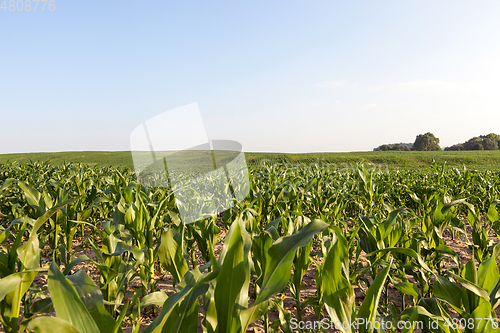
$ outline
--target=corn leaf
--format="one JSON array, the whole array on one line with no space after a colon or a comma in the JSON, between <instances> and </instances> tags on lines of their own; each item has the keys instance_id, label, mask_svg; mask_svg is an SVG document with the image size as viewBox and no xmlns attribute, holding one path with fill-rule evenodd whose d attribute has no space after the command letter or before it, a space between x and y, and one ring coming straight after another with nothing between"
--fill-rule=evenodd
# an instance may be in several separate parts
<instances>
[{"instance_id":1,"label":"corn leaf","mask_svg":"<svg viewBox=\"0 0 500 333\"><path fill-rule=\"evenodd\" d=\"M80 333L96 333L100 332L98 325L97 325L81 299L72 283L69 282L62 274L54 262L53 261L49 269L48 282L48 286L52 301L53 302L57 317L74 325Z\"/></svg>"}]
</instances>

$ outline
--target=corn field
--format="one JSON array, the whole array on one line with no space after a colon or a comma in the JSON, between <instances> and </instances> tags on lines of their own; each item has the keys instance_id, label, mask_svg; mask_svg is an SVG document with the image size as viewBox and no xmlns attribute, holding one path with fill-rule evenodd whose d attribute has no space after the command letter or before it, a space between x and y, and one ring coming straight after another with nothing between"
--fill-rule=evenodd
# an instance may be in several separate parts
<instances>
[{"instance_id":1,"label":"corn field","mask_svg":"<svg viewBox=\"0 0 500 333\"><path fill-rule=\"evenodd\" d=\"M34 162L28 164L0 163L0 320L5 332L122 332L126 326L133 332L246 332L253 325L260 325L265 332L418 332L414 327L397 328L396 322L422 322L421 332L500 332L497 316L500 299L500 277L497 258L500 253L500 172L450 168L434 163L425 171L384 170L373 165L357 164L340 170L313 163L300 166L263 163L250 169L250 194L224 213L185 225L181 222L172 189L141 186L131 169L72 164L57 166ZM300 326L305 308L312 309L317 322L356 323L361 325L340 325L333 328ZM305 298L303 279L307 271L314 271L315 292ZM168 295L158 284L157 275L171 276L173 292ZM80 266L85 262L100 273L94 281ZM462 247L470 254L464 258L451 243ZM285 297L293 298L294 308L284 306ZM152 318L147 327L141 326L145 316ZM132 286L132 280L141 282L139 286ZM380 326L361 323L385 323ZM93 256L81 254L84 249Z\"/></svg>"}]
</instances>

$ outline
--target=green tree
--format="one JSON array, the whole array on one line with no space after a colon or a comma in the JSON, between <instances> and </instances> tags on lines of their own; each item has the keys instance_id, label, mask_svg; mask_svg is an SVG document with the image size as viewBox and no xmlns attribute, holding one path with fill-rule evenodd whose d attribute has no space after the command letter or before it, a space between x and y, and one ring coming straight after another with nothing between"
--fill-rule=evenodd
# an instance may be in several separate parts
<instances>
[{"instance_id":1,"label":"green tree","mask_svg":"<svg viewBox=\"0 0 500 333\"><path fill-rule=\"evenodd\" d=\"M464 148L462 144L456 144L450 147L446 147L445 150L446 151L460 151L464 150Z\"/></svg>"},{"instance_id":2,"label":"green tree","mask_svg":"<svg viewBox=\"0 0 500 333\"><path fill-rule=\"evenodd\" d=\"M378 147L373 149L375 151L409 151L411 150L405 142L405 144L401 143L398 143L394 144L384 144Z\"/></svg>"},{"instance_id":3,"label":"green tree","mask_svg":"<svg viewBox=\"0 0 500 333\"><path fill-rule=\"evenodd\" d=\"M482 135L478 137L474 137L462 144L457 144L453 146L445 148L445 150L500 150L500 135L495 134L491 133L487 135Z\"/></svg>"},{"instance_id":4,"label":"green tree","mask_svg":"<svg viewBox=\"0 0 500 333\"><path fill-rule=\"evenodd\" d=\"M434 134L427 132L428 133L418 135L413 145L413 150L420 151L437 151L441 150L440 146L439 145L439 139L434 136Z\"/></svg>"},{"instance_id":5,"label":"green tree","mask_svg":"<svg viewBox=\"0 0 500 333\"><path fill-rule=\"evenodd\" d=\"M464 150L484 150L483 144L483 140L479 137L473 137L463 144L464 148Z\"/></svg>"},{"instance_id":6,"label":"green tree","mask_svg":"<svg viewBox=\"0 0 500 333\"><path fill-rule=\"evenodd\" d=\"M410 151L410 148L404 145L397 143L398 144L394 144L392 148L389 150L398 151Z\"/></svg>"},{"instance_id":7,"label":"green tree","mask_svg":"<svg viewBox=\"0 0 500 333\"><path fill-rule=\"evenodd\" d=\"M491 138L487 138L483 140L483 146L485 150L496 150L498 149L498 145L497 141Z\"/></svg>"},{"instance_id":8,"label":"green tree","mask_svg":"<svg viewBox=\"0 0 500 333\"><path fill-rule=\"evenodd\" d=\"M496 134L492 133L489 134L484 136L480 136L482 140L482 144L485 150L497 150L499 149L500 141L500 136Z\"/></svg>"}]
</instances>

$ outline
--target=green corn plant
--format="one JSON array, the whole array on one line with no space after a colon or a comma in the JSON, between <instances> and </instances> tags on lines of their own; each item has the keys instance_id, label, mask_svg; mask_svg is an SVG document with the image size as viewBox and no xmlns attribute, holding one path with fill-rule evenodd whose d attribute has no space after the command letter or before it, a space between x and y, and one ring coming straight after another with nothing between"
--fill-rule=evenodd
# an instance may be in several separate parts
<instances>
[{"instance_id":1,"label":"green corn plant","mask_svg":"<svg viewBox=\"0 0 500 333\"><path fill-rule=\"evenodd\" d=\"M401 294L401 306L404 311L407 308L405 300L405 296L409 296L411 300L411 305L415 307L422 298L421 292L420 291L416 284L409 282L404 273L404 270L400 270L397 277L390 277L390 279L395 288L398 289Z\"/></svg>"},{"instance_id":2,"label":"green corn plant","mask_svg":"<svg viewBox=\"0 0 500 333\"><path fill-rule=\"evenodd\" d=\"M496 259L500 253L500 243L494 247L492 256L482 261L476 271L475 259L473 257L465 266L460 275L452 274L454 278L436 275L436 279L434 285L434 296L447 304L455 310L464 321L456 323L455 321L447 323L452 324L452 328L464 323L463 332L469 333L476 332L480 333L485 332L500 332L494 310L500 303L500 278L499 269L496 262ZM457 286L457 282L462 285L462 289Z\"/></svg>"},{"instance_id":3,"label":"green corn plant","mask_svg":"<svg viewBox=\"0 0 500 333\"><path fill-rule=\"evenodd\" d=\"M71 202L58 210L54 217L49 218L48 222L45 227L46 235L41 235L42 239L42 243L44 243L43 239L47 239L51 249L53 250L54 257L57 263L63 263L67 265L71 262L71 254L73 239L78 229L77 228L79 224L83 226L85 224L73 220L75 219L84 220L90 215L90 211L85 212L83 216L81 212L75 213L77 205L82 206L80 203L83 199L79 193L75 193L77 194ZM19 187L23 190L27 203L34 211L34 216L37 217L41 216L49 209L55 205L69 200L70 196L69 191L56 185L52 185L52 191L47 191L44 189L40 192L24 182L18 181ZM82 241L85 239L82 235ZM55 195L54 199L51 195Z\"/></svg>"},{"instance_id":4,"label":"green corn plant","mask_svg":"<svg viewBox=\"0 0 500 333\"><path fill-rule=\"evenodd\" d=\"M9 237L11 227L18 223L22 223L10 248L6 252L3 246L0 254L1 268L0 273L2 278L0 281L0 319L6 332L17 332L21 303L27 299L26 295L32 283L40 269L40 249L39 244L38 231L51 216L68 203L74 202L75 198L61 203L49 209L41 216L35 220L26 217L21 220L14 220L0 235L0 244L3 244ZM21 245L22 238L27 230L28 223L32 225L27 241ZM25 310L27 313L32 304L24 304Z\"/></svg>"},{"instance_id":5,"label":"green corn plant","mask_svg":"<svg viewBox=\"0 0 500 333\"><path fill-rule=\"evenodd\" d=\"M374 169L367 168L364 164L361 163L356 166L355 174L357 186L357 190L359 198L359 201L356 202L360 209L364 214L370 215L374 213L376 208L382 204L386 193L380 193L377 186Z\"/></svg>"},{"instance_id":6,"label":"green corn plant","mask_svg":"<svg viewBox=\"0 0 500 333\"><path fill-rule=\"evenodd\" d=\"M295 257L293 261L293 274L292 278L290 282L290 291L292 295L295 300L297 309L297 319L302 321L302 305L301 296L302 280L304 275L308 269L311 262L310 255L313 242L310 242L306 245L298 249L297 250ZM295 220L294 225L299 231L309 219L305 220L304 217L299 217Z\"/></svg>"},{"instance_id":7,"label":"green corn plant","mask_svg":"<svg viewBox=\"0 0 500 333\"><path fill-rule=\"evenodd\" d=\"M467 219L469 223L472 228L472 244L469 243L469 246L473 252L474 256L477 261L481 262L483 258L488 252L492 244L489 240L488 235L488 231L482 224L480 215L475 210L474 206L470 205L468 207L468 214Z\"/></svg>"},{"instance_id":8,"label":"green corn plant","mask_svg":"<svg viewBox=\"0 0 500 333\"><path fill-rule=\"evenodd\" d=\"M177 332L197 332L198 320L198 312L199 306L198 299L207 293L210 282L219 275L219 269L207 274L202 274L197 266L192 270L187 272L178 286L175 294L167 298L163 304L160 314L156 318L144 331L144 333Z\"/></svg>"},{"instance_id":9,"label":"green corn plant","mask_svg":"<svg viewBox=\"0 0 500 333\"><path fill-rule=\"evenodd\" d=\"M161 241L158 250L160 264L172 275L174 288L181 280L189 270L188 257L184 244L183 239L183 235L176 230L172 228L161 234Z\"/></svg>"},{"instance_id":10,"label":"green corn plant","mask_svg":"<svg viewBox=\"0 0 500 333\"><path fill-rule=\"evenodd\" d=\"M268 300L272 295L278 293L286 286L289 281L291 273L290 269L296 254L297 249L306 246L312 241L312 237L316 234L322 231L329 226L322 221L315 219L305 224L298 232L291 235L278 238L269 249L266 256L264 269L260 275L263 276L262 283L259 287L259 292L254 303L247 311L252 311L261 310L267 308ZM265 327L268 327L267 311L264 316Z\"/></svg>"},{"instance_id":11,"label":"green corn plant","mask_svg":"<svg viewBox=\"0 0 500 333\"><path fill-rule=\"evenodd\" d=\"M216 326L218 332L245 332L248 324L241 320L241 315L242 309L248 308L248 291L250 278L251 242L251 238L246 229L242 219L237 219L232 225L228 233L224 247L220 255L218 266L221 268L219 274L213 284L213 297L214 301L209 309L215 312L217 322Z\"/></svg>"},{"instance_id":12,"label":"green corn plant","mask_svg":"<svg viewBox=\"0 0 500 333\"><path fill-rule=\"evenodd\" d=\"M257 294L259 293L264 279L264 274L268 257L269 250L273 244L279 237L278 231L281 218L279 218L267 224L259 234L252 237L252 251L253 273L253 286L254 291L253 298L255 299Z\"/></svg>"},{"instance_id":13,"label":"green corn plant","mask_svg":"<svg viewBox=\"0 0 500 333\"><path fill-rule=\"evenodd\" d=\"M500 240L500 214L497 207L500 202L495 198L490 204L487 214L487 216L489 223L490 227L495 233L498 239Z\"/></svg>"},{"instance_id":14,"label":"green corn plant","mask_svg":"<svg viewBox=\"0 0 500 333\"><path fill-rule=\"evenodd\" d=\"M404 211L404 209L399 209L391 212L386 220L380 220L377 216L363 217L365 216L359 218L361 228L359 232L359 246L367 254L371 277L374 279L377 274L377 267L376 263L381 260L387 260L387 253L381 252L375 252L388 248L394 247L400 240L405 229L405 224L400 216Z\"/></svg>"},{"instance_id":15,"label":"green corn plant","mask_svg":"<svg viewBox=\"0 0 500 333\"><path fill-rule=\"evenodd\" d=\"M350 323L355 322L359 324L358 331L370 333L374 331L374 326L366 323L373 323L377 320L379 315L377 310L379 301L392 263L390 263L378 273L366 293L365 298L361 306L358 309L355 304L355 299L354 290L350 282L348 247L347 241L338 228L334 228L333 238L325 237L323 240L324 261L318 272L319 281L317 286L320 295L333 322L346 323ZM345 327L340 324L337 328L346 333L354 332L351 326Z\"/></svg>"},{"instance_id":16,"label":"green corn plant","mask_svg":"<svg viewBox=\"0 0 500 333\"><path fill-rule=\"evenodd\" d=\"M20 243L26 230L28 222L28 218L24 218L21 227L15 235L14 241L8 250L4 252L3 245L0 254L1 267L0 292L0 320L6 332L17 332L18 328L18 320L21 314L20 309L22 304L27 310L31 304L27 304L25 296L29 289L32 282L38 273L38 272L44 269L39 269L39 251L37 239L33 239L30 245L21 245ZM13 224L11 224L1 235L1 244L9 238L9 230ZM21 221L13 221L14 224Z\"/></svg>"},{"instance_id":17,"label":"green corn plant","mask_svg":"<svg viewBox=\"0 0 500 333\"><path fill-rule=\"evenodd\" d=\"M274 299L270 301L270 306L274 310L278 312L279 318L274 321L270 324L268 328L268 332L273 333L283 332L286 333L292 333L293 330L291 326L291 321L292 319L290 313L284 309L284 304L282 298L278 296Z\"/></svg>"},{"instance_id":18,"label":"green corn plant","mask_svg":"<svg viewBox=\"0 0 500 333\"><path fill-rule=\"evenodd\" d=\"M448 325L454 320L451 316L441 305L435 298L422 298L416 306L409 307L401 312L400 319L404 321L408 321L410 325L402 331L405 332L414 332L414 328L419 328L424 333L463 333L463 331L457 327L454 328L452 325ZM418 322L422 324L420 325L414 326L410 324Z\"/></svg>"},{"instance_id":19,"label":"green corn plant","mask_svg":"<svg viewBox=\"0 0 500 333\"><path fill-rule=\"evenodd\" d=\"M99 261L91 260L100 272L100 286L103 297L107 303L105 306L114 318L117 314L119 306L125 294L128 283L137 275L135 268L144 262L144 252L136 246L132 244L132 237L123 224L120 223L118 218L111 221L102 222L103 230L97 228L93 229L100 234L102 244L100 249L92 240L89 241Z\"/></svg>"},{"instance_id":20,"label":"green corn plant","mask_svg":"<svg viewBox=\"0 0 500 333\"><path fill-rule=\"evenodd\" d=\"M16 207L18 204L14 202L15 197L13 195L12 184L15 183L15 179L11 178L5 178L0 186L0 219L6 218L10 218L10 220L14 220L16 218L20 217L19 211L20 209Z\"/></svg>"},{"instance_id":21,"label":"green corn plant","mask_svg":"<svg viewBox=\"0 0 500 333\"><path fill-rule=\"evenodd\" d=\"M450 233L453 238L454 232L452 231L457 231L465 235L467 235L463 227L463 224L460 220L457 214L459 205L463 204L467 204L465 199L451 200L451 197L445 196L440 198L432 214L431 218L432 226L434 226L433 231L434 244L438 245L444 243L443 238L443 234L446 229L450 227Z\"/></svg>"},{"instance_id":22,"label":"green corn plant","mask_svg":"<svg viewBox=\"0 0 500 333\"><path fill-rule=\"evenodd\" d=\"M292 262L298 248L307 245L315 234L322 231L328 225L321 221L314 220L306 224L299 232L292 235L280 238L271 246L266 254L265 265L260 268L262 278L258 294L252 306L248 307L248 293L250 278L250 255L253 242L244 225L244 221L240 218L231 225L224 244L224 248L219 259L218 265L214 272L219 271L218 275L211 284L205 297L205 308L206 316L204 323L207 332L246 332L249 324L266 314L270 298L285 287L290 279ZM265 316L266 328L268 323Z\"/></svg>"},{"instance_id":23,"label":"green corn plant","mask_svg":"<svg viewBox=\"0 0 500 333\"><path fill-rule=\"evenodd\" d=\"M121 326L124 316L121 316L116 320L105 310L103 297L99 289L85 272L80 271L75 274L66 277L62 274L54 263L52 263L49 270L48 279L48 287L57 317L38 317L30 321L27 329L42 333L58 331L62 332L117 333L122 332Z\"/></svg>"},{"instance_id":24,"label":"green corn plant","mask_svg":"<svg viewBox=\"0 0 500 333\"><path fill-rule=\"evenodd\" d=\"M405 308L404 297L402 303L404 309L400 312L398 308L394 310L394 306L390 307L392 314L386 317L394 322L398 320L413 322L418 320L424 324L422 330L426 333L430 332L437 333L461 333L459 329L450 327L447 323L451 323L452 319L448 312L437 302L435 298L424 298L421 293L427 293L429 288L428 281L430 280L429 276L436 278L437 275L428 267L419 254L412 249L395 247L377 251L384 253L389 252L395 255L400 253L412 258L415 263L414 265L422 272L421 275L426 284L420 282L421 286L420 290L415 284L409 282L404 273L404 269L408 269L408 265L404 265L400 260L396 261L396 268L400 278L390 278L394 285L403 295L409 295L413 300L413 306ZM404 332L412 332L414 327L410 328L405 328ZM418 280L418 276L414 275L415 279Z\"/></svg>"},{"instance_id":25,"label":"green corn plant","mask_svg":"<svg viewBox=\"0 0 500 333\"><path fill-rule=\"evenodd\" d=\"M211 217L213 218L199 220L192 224L193 229L192 232L193 237L196 242L197 247L200 252L203 259L206 263L212 262L216 262L216 258L215 256L214 249L217 239L217 235L222 231L216 224L217 220L217 216Z\"/></svg>"},{"instance_id":26,"label":"green corn plant","mask_svg":"<svg viewBox=\"0 0 500 333\"><path fill-rule=\"evenodd\" d=\"M332 238L325 236L322 241L323 263L318 267L316 275L316 283L317 293L322 305L325 305L327 311L330 317L334 322L338 321L342 323L349 322L354 315L356 311L354 290L350 282L349 262L347 241L341 233L338 227L333 227L334 232ZM350 330L345 330L342 332L350 332Z\"/></svg>"},{"instance_id":27,"label":"green corn plant","mask_svg":"<svg viewBox=\"0 0 500 333\"><path fill-rule=\"evenodd\" d=\"M66 207L65 214L67 217L67 221L63 221L65 227L66 241L65 246L68 257L66 258L66 262L70 261L70 256L72 244L72 240L79 225L82 244L86 241L84 230L85 228L85 224L76 222L74 221L86 221L92 215L93 203L97 199L98 190L94 183L94 173L92 169L89 169L80 165L76 168L69 168L67 176L68 181L64 186L64 188L59 195L63 197L69 194L70 195L78 198L78 200L73 204Z\"/></svg>"},{"instance_id":28,"label":"green corn plant","mask_svg":"<svg viewBox=\"0 0 500 333\"><path fill-rule=\"evenodd\" d=\"M24 182L18 179L17 183L19 187L23 192L27 205L24 210L28 216L35 219L43 215L47 210L53 206L54 202L46 190L44 188L41 192ZM56 223L51 217L45 227L46 231L40 235L42 243L45 243L48 239L50 247L55 252L56 258L59 262L59 254L56 249L58 249L59 241L61 233L61 225ZM62 215L58 214L56 217Z\"/></svg>"},{"instance_id":29,"label":"green corn plant","mask_svg":"<svg viewBox=\"0 0 500 333\"><path fill-rule=\"evenodd\" d=\"M135 201L126 211L124 218L124 223L131 232L134 240L134 245L143 250L145 259L143 264L140 267L140 275L143 287L144 294L155 291L155 280L154 282L155 263L157 259L157 253L154 249L157 247L156 238L160 235L157 231L162 229L157 225L160 219L160 215L167 203L168 198L165 198L158 203L155 208L155 211L152 215L147 208L142 198L142 193L138 185L136 191ZM117 208L120 209L120 204Z\"/></svg>"}]
</instances>

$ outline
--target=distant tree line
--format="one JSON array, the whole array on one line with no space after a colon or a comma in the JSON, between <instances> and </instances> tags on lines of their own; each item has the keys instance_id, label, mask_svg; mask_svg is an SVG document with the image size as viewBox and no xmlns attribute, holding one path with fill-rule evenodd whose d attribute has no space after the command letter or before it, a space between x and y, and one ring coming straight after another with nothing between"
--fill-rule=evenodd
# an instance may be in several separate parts
<instances>
[{"instance_id":1,"label":"distant tree line","mask_svg":"<svg viewBox=\"0 0 500 333\"><path fill-rule=\"evenodd\" d=\"M374 149L374 151L408 151L412 150L417 151L437 151L441 150L439 143L439 139L435 137L432 133L428 132L428 133L417 135L416 139L414 143L408 143L386 144L382 145Z\"/></svg>"},{"instance_id":2,"label":"distant tree line","mask_svg":"<svg viewBox=\"0 0 500 333\"><path fill-rule=\"evenodd\" d=\"M474 137L470 139L464 143L454 145L450 147L445 148L446 151L456 151L479 150L500 150L500 135L495 134L491 133L487 135L482 135L478 137Z\"/></svg>"},{"instance_id":3,"label":"distant tree line","mask_svg":"<svg viewBox=\"0 0 500 333\"><path fill-rule=\"evenodd\" d=\"M395 144L385 144L380 146L376 148L374 148L374 151L410 151L413 145L412 143L397 143Z\"/></svg>"},{"instance_id":4,"label":"distant tree line","mask_svg":"<svg viewBox=\"0 0 500 333\"><path fill-rule=\"evenodd\" d=\"M435 137L432 133L428 132L428 133L417 135L416 139L414 143L385 144L373 149L375 151L440 151L441 149L439 145L439 139ZM491 134L470 138L467 142L451 146L444 149L446 151L459 151L482 150L500 150L500 135L489 133Z\"/></svg>"}]
</instances>

